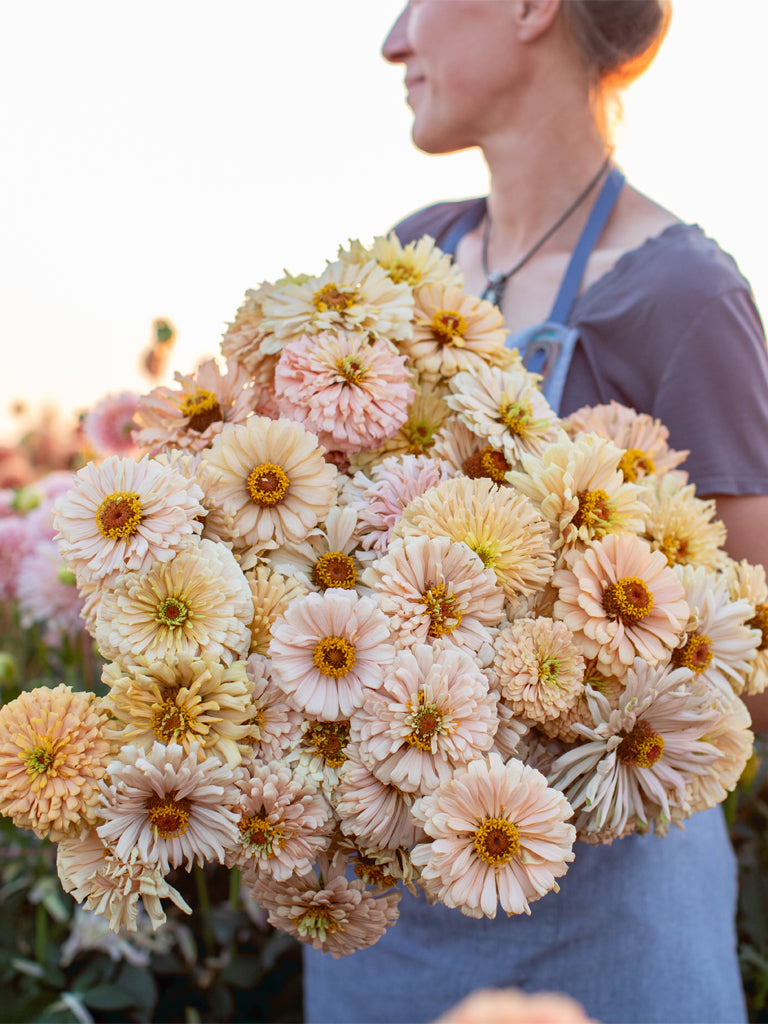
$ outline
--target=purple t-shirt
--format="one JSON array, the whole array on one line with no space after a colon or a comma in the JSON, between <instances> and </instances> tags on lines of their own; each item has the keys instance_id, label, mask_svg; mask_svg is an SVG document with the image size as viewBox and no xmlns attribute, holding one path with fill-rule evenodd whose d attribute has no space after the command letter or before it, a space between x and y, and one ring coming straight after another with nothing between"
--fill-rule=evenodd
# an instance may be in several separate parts
<instances>
[{"instance_id":1,"label":"purple t-shirt","mask_svg":"<svg viewBox=\"0 0 768 1024\"><path fill-rule=\"evenodd\" d=\"M564 416L584 405L617 401L658 418L668 427L670 446L691 451L683 466L701 494L768 494L768 355L763 327L750 287L733 260L696 225L675 224L620 257L616 264L575 299L567 324L578 329L579 337L565 384L560 413ZM396 225L397 234L403 244L429 233L439 246L452 224L473 203L481 214L484 198L437 204L417 212Z\"/></svg>"}]
</instances>

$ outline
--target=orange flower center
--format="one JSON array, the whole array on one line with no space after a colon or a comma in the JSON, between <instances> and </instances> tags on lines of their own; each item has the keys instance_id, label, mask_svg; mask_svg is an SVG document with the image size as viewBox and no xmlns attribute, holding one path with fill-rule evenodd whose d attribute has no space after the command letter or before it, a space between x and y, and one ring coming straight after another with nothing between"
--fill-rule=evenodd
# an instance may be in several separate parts
<instances>
[{"instance_id":1,"label":"orange flower center","mask_svg":"<svg viewBox=\"0 0 768 1024\"><path fill-rule=\"evenodd\" d=\"M689 560L690 548L690 543L689 538L685 537L681 538L673 534L664 538L660 544L659 549L665 556L669 565L684 564Z\"/></svg>"},{"instance_id":2,"label":"orange flower center","mask_svg":"<svg viewBox=\"0 0 768 1024\"><path fill-rule=\"evenodd\" d=\"M340 376L344 378L348 383L355 385L360 385L368 374L370 367L363 362L359 355L353 355L349 354L336 362L336 369Z\"/></svg>"},{"instance_id":3,"label":"orange flower center","mask_svg":"<svg viewBox=\"0 0 768 1024\"><path fill-rule=\"evenodd\" d=\"M459 347L464 347L464 336L467 330L467 322L460 313L450 310L439 310L433 317L431 321L431 329L438 344L443 345L453 344Z\"/></svg>"},{"instance_id":4,"label":"orange flower center","mask_svg":"<svg viewBox=\"0 0 768 1024\"><path fill-rule=\"evenodd\" d=\"M355 856L353 863L353 869L356 875L360 878L367 884L374 885L382 889L388 889L395 885L397 881L395 877L385 872L383 868L370 858L358 853Z\"/></svg>"},{"instance_id":5,"label":"orange flower center","mask_svg":"<svg viewBox=\"0 0 768 1024\"><path fill-rule=\"evenodd\" d=\"M585 527L597 536L603 535L607 530L612 518L613 509L612 504L606 492L601 489L593 491L581 491L577 493L578 508L572 519L573 524L578 528Z\"/></svg>"},{"instance_id":6,"label":"orange flower center","mask_svg":"<svg viewBox=\"0 0 768 1024\"><path fill-rule=\"evenodd\" d=\"M285 837L279 824L273 824L265 816L248 816L243 814L238 826L240 831L242 844L249 853L270 858L274 856L281 850L285 843Z\"/></svg>"},{"instance_id":7,"label":"orange flower center","mask_svg":"<svg viewBox=\"0 0 768 1024\"><path fill-rule=\"evenodd\" d=\"M532 408L529 403L515 401L511 402L503 402L499 408L499 420L512 433L519 436L526 436L532 416Z\"/></svg>"},{"instance_id":8,"label":"orange flower center","mask_svg":"<svg viewBox=\"0 0 768 1024\"><path fill-rule=\"evenodd\" d=\"M254 467L249 474L246 481L246 489L253 502L264 507L271 507L282 501L289 487L290 482L288 476L281 467L267 462Z\"/></svg>"},{"instance_id":9,"label":"orange flower center","mask_svg":"<svg viewBox=\"0 0 768 1024\"><path fill-rule=\"evenodd\" d=\"M623 764L635 767L650 768L659 761L663 754L665 744L663 737L653 732L649 724L642 720L637 722L633 729L623 738L617 748L617 756Z\"/></svg>"},{"instance_id":10,"label":"orange flower center","mask_svg":"<svg viewBox=\"0 0 768 1024\"><path fill-rule=\"evenodd\" d=\"M191 718L184 709L178 706L174 694L167 697L156 709L152 719L152 729L159 740L166 744L171 743L179 743L190 731Z\"/></svg>"},{"instance_id":11,"label":"orange flower center","mask_svg":"<svg viewBox=\"0 0 768 1024\"><path fill-rule=\"evenodd\" d=\"M185 834L188 828L190 814L191 802L187 799L176 800L174 796L169 794L164 797L154 794L147 802L148 821L156 837L166 839L179 837Z\"/></svg>"},{"instance_id":12,"label":"orange flower center","mask_svg":"<svg viewBox=\"0 0 768 1024\"><path fill-rule=\"evenodd\" d=\"M175 597L169 597L162 600L158 606L155 615L155 620L160 624L173 629L182 627L190 616L191 612L187 605L179 598Z\"/></svg>"},{"instance_id":13,"label":"orange flower center","mask_svg":"<svg viewBox=\"0 0 768 1024\"><path fill-rule=\"evenodd\" d=\"M355 304L358 300L358 294L357 289L340 289L335 283L328 283L313 294L313 303L318 312L334 312L339 313L343 312Z\"/></svg>"},{"instance_id":14,"label":"orange flower center","mask_svg":"<svg viewBox=\"0 0 768 1024\"><path fill-rule=\"evenodd\" d=\"M114 492L101 502L95 516L97 526L102 536L114 539L124 539L132 536L137 530L143 518L143 510L139 494L135 492Z\"/></svg>"},{"instance_id":15,"label":"orange flower center","mask_svg":"<svg viewBox=\"0 0 768 1024\"><path fill-rule=\"evenodd\" d=\"M181 405L181 412L183 416L188 417L187 430L203 433L212 423L222 421L224 417L217 396L211 391L201 388L185 398Z\"/></svg>"},{"instance_id":16,"label":"orange flower center","mask_svg":"<svg viewBox=\"0 0 768 1024\"><path fill-rule=\"evenodd\" d=\"M320 755L331 768L340 768L347 758L344 749L349 739L350 727L349 721L339 721L335 722L321 722L313 723L302 738L302 745Z\"/></svg>"},{"instance_id":17,"label":"orange flower center","mask_svg":"<svg viewBox=\"0 0 768 1024\"><path fill-rule=\"evenodd\" d=\"M417 286L421 280L421 276L414 266L400 261L390 265L380 264L386 271L389 277L396 283L407 283L413 288Z\"/></svg>"},{"instance_id":18,"label":"orange flower center","mask_svg":"<svg viewBox=\"0 0 768 1024\"><path fill-rule=\"evenodd\" d=\"M696 674L704 672L711 662L713 655L711 639L703 633L693 632L688 637L684 646L675 650L672 657L672 662L675 667L686 667Z\"/></svg>"},{"instance_id":19,"label":"orange flower center","mask_svg":"<svg viewBox=\"0 0 768 1024\"><path fill-rule=\"evenodd\" d=\"M418 699L418 704L415 710L411 709L410 701L408 705L410 713L405 720L412 730L405 738L408 744L426 752L431 752L433 748L433 742L437 736L448 733L448 729L443 725L444 719L443 711L433 702L426 702L424 692L419 690Z\"/></svg>"},{"instance_id":20,"label":"orange flower center","mask_svg":"<svg viewBox=\"0 0 768 1024\"><path fill-rule=\"evenodd\" d=\"M520 842L519 831L512 822L501 818L490 817L485 819L479 829L474 834L473 839L475 850L482 861L495 867L504 866L515 857L520 856Z\"/></svg>"},{"instance_id":21,"label":"orange flower center","mask_svg":"<svg viewBox=\"0 0 768 1024\"><path fill-rule=\"evenodd\" d=\"M498 483L505 483L505 475L511 468L501 451L489 446L465 459L462 465L462 469L467 476L473 479L482 478L489 478Z\"/></svg>"},{"instance_id":22,"label":"orange flower center","mask_svg":"<svg viewBox=\"0 0 768 1024\"><path fill-rule=\"evenodd\" d=\"M624 577L615 583L604 588L602 603L607 616L614 619L619 619L625 624L631 625L642 620L654 609L654 596L642 579L633 576Z\"/></svg>"},{"instance_id":23,"label":"orange flower center","mask_svg":"<svg viewBox=\"0 0 768 1024\"><path fill-rule=\"evenodd\" d=\"M619 464L619 468L623 474L625 480L629 482L635 482L639 476L651 475L655 473L655 465L651 456L641 449L632 448L625 451L620 460Z\"/></svg>"},{"instance_id":24,"label":"orange flower center","mask_svg":"<svg viewBox=\"0 0 768 1024\"><path fill-rule=\"evenodd\" d=\"M55 765L57 753L55 741L47 737L41 737L36 746L28 748L21 757L26 767L27 775L32 776L44 774L59 774L51 771Z\"/></svg>"},{"instance_id":25,"label":"orange flower center","mask_svg":"<svg viewBox=\"0 0 768 1024\"><path fill-rule=\"evenodd\" d=\"M355 650L351 643L344 637L329 636L322 639L315 646L313 656L313 663L320 672L328 677L339 678L347 674L355 664Z\"/></svg>"},{"instance_id":26,"label":"orange flower center","mask_svg":"<svg viewBox=\"0 0 768 1024\"><path fill-rule=\"evenodd\" d=\"M454 594L446 590L445 584L437 584L428 588L423 594L421 600L425 606L430 619L430 625L427 632L429 636L437 638L453 631L461 624L462 616L458 600Z\"/></svg>"},{"instance_id":27,"label":"orange flower center","mask_svg":"<svg viewBox=\"0 0 768 1024\"><path fill-rule=\"evenodd\" d=\"M357 575L355 564L353 559L339 551L334 551L321 556L315 564L312 574L312 579L314 584L324 590L331 588L353 589L356 585Z\"/></svg>"},{"instance_id":28,"label":"orange flower center","mask_svg":"<svg viewBox=\"0 0 768 1024\"><path fill-rule=\"evenodd\" d=\"M759 629L762 635L758 650L765 650L768 646L768 604L757 604L755 607L755 615L746 623L749 628L754 629Z\"/></svg>"}]
</instances>

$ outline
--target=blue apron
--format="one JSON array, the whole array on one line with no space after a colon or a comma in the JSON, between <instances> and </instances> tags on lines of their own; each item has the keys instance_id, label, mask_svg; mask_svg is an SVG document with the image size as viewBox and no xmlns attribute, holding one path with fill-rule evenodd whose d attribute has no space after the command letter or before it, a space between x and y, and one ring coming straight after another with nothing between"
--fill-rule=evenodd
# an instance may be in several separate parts
<instances>
[{"instance_id":1,"label":"blue apron","mask_svg":"<svg viewBox=\"0 0 768 1024\"><path fill-rule=\"evenodd\" d=\"M587 262L622 189L625 179L621 171L614 166L606 177L571 257L549 317L543 322L510 334L506 341L507 347L517 348L527 370L542 375L541 390L555 412L559 412L566 377L578 338L578 329L567 326L567 320L579 290ZM459 240L478 224L484 215L484 210L474 207L465 212L451 227L441 245L443 251L454 257Z\"/></svg>"}]
</instances>

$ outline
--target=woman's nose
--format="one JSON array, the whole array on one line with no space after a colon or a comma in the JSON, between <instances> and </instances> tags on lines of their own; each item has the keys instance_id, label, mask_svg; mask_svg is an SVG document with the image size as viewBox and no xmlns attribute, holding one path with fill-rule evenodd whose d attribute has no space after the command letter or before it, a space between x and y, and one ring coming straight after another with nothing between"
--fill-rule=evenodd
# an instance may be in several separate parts
<instances>
[{"instance_id":1,"label":"woman's nose","mask_svg":"<svg viewBox=\"0 0 768 1024\"><path fill-rule=\"evenodd\" d=\"M403 62L409 52L409 46L407 38L407 27L409 12L407 4L392 26L382 46L382 54L385 60L395 64Z\"/></svg>"}]
</instances>

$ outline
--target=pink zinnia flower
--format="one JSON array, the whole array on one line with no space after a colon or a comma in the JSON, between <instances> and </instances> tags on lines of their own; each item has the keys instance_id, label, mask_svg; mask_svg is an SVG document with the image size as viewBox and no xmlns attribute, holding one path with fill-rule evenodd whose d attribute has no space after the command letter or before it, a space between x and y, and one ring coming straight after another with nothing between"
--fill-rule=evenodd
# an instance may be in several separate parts
<instances>
[{"instance_id":1,"label":"pink zinnia flower","mask_svg":"<svg viewBox=\"0 0 768 1024\"><path fill-rule=\"evenodd\" d=\"M339 772L339 782L334 793L335 810L341 821L341 828L345 835L353 836L359 845L366 848L387 849L401 847L408 848L424 836L411 815L413 796L392 785L381 782L360 759L359 752L354 744L349 746L346 759Z\"/></svg>"},{"instance_id":2,"label":"pink zinnia flower","mask_svg":"<svg viewBox=\"0 0 768 1024\"><path fill-rule=\"evenodd\" d=\"M18 596L22 626L27 628L36 623L44 625L43 636L44 642L52 646L58 645L63 636L74 641L85 628L82 612L84 602L77 590L74 575L66 569L57 546L53 541L42 541L21 563L18 579Z\"/></svg>"},{"instance_id":3,"label":"pink zinnia flower","mask_svg":"<svg viewBox=\"0 0 768 1024\"><path fill-rule=\"evenodd\" d=\"M17 595L18 578L23 559L34 550L34 545L30 537L28 526L23 518L14 515L0 519L0 601L13 601Z\"/></svg>"},{"instance_id":4,"label":"pink zinnia flower","mask_svg":"<svg viewBox=\"0 0 768 1024\"><path fill-rule=\"evenodd\" d=\"M374 448L396 433L406 420L414 392L407 382L408 373L404 357L395 353L386 341L369 339L364 335L325 331L313 336L304 335L284 347L275 372L275 396L281 414L304 424L330 450L352 452Z\"/></svg>"},{"instance_id":5,"label":"pink zinnia flower","mask_svg":"<svg viewBox=\"0 0 768 1024\"><path fill-rule=\"evenodd\" d=\"M106 395L86 413L83 424L83 432L85 439L99 455L119 455L128 456L136 454L138 450L132 438L132 431L137 429L133 419L139 404L139 396L131 392Z\"/></svg>"}]
</instances>

